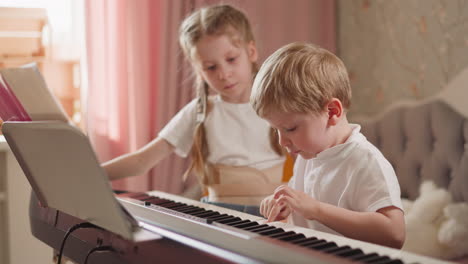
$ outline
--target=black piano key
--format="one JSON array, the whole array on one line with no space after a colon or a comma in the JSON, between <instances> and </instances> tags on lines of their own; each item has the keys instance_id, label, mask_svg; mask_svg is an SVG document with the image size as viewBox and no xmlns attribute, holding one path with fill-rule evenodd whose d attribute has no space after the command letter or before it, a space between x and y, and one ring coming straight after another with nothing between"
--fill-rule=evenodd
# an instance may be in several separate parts
<instances>
[{"instance_id":1,"label":"black piano key","mask_svg":"<svg viewBox=\"0 0 468 264\"><path fill-rule=\"evenodd\" d=\"M238 228L238 226L243 224L252 223L250 220L242 220L236 223L231 223L229 224L230 226Z\"/></svg>"},{"instance_id":2,"label":"black piano key","mask_svg":"<svg viewBox=\"0 0 468 264\"><path fill-rule=\"evenodd\" d=\"M279 239L285 241L292 243L297 240L305 238L305 236L303 234L297 233L295 235L281 238Z\"/></svg>"},{"instance_id":3,"label":"black piano key","mask_svg":"<svg viewBox=\"0 0 468 264\"><path fill-rule=\"evenodd\" d=\"M355 257L353 257L352 260L357 261L363 262L369 259L374 259L372 258L381 257L376 253L370 253L363 256Z\"/></svg>"},{"instance_id":4,"label":"black piano key","mask_svg":"<svg viewBox=\"0 0 468 264\"><path fill-rule=\"evenodd\" d=\"M324 242L312 245L306 246L308 247L316 250L320 250L323 251L328 250L332 248L337 248L337 244L333 242L328 242L326 241Z\"/></svg>"},{"instance_id":5,"label":"black piano key","mask_svg":"<svg viewBox=\"0 0 468 264\"><path fill-rule=\"evenodd\" d=\"M254 222L247 220L248 222L244 224L242 224L234 225L234 227L241 229L242 229L246 230L244 229L251 227L260 225L256 222Z\"/></svg>"},{"instance_id":6,"label":"black piano key","mask_svg":"<svg viewBox=\"0 0 468 264\"><path fill-rule=\"evenodd\" d=\"M336 246L335 247L324 249L323 252L329 253L331 254L338 253L344 250L348 250L351 248L348 246L339 246L341 247Z\"/></svg>"},{"instance_id":7,"label":"black piano key","mask_svg":"<svg viewBox=\"0 0 468 264\"><path fill-rule=\"evenodd\" d=\"M305 238L292 241L291 242L291 243L296 244L304 243L305 242L315 240L319 240L315 237L305 237Z\"/></svg>"},{"instance_id":8,"label":"black piano key","mask_svg":"<svg viewBox=\"0 0 468 264\"><path fill-rule=\"evenodd\" d=\"M178 210L179 212L191 215L194 213L197 213L206 212L206 210L201 208L193 207L189 207L191 208L187 208L179 210Z\"/></svg>"},{"instance_id":9,"label":"black piano key","mask_svg":"<svg viewBox=\"0 0 468 264\"><path fill-rule=\"evenodd\" d=\"M380 256L372 259L369 259L362 262L372 264L378 263L389 260L391 259L387 256Z\"/></svg>"},{"instance_id":10,"label":"black piano key","mask_svg":"<svg viewBox=\"0 0 468 264\"><path fill-rule=\"evenodd\" d=\"M220 213L210 210L206 211L204 211L197 213L193 213L190 215L196 216L202 218L215 217L213 216L221 215Z\"/></svg>"},{"instance_id":11,"label":"black piano key","mask_svg":"<svg viewBox=\"0 0 468 264\"><path fill-rule=\"evenodd\" d=\"M155 205L161 206L165 204L168 204L173 203L172 201L164 199L156 198L151 198L147 199L143 199L142 201L147 201Z\"/></svg>"},{"instance_id":12,"label":"black piano key","mask_svg":"<svg viewBox=\"0 0 468 264\"><path fill-rule=\"evenodd\" d=\"M160 204L159 206L166 208L175 210L177 208L186 205L184 204L173 202L171 203Z\"/></svg>"},{"instance_id":13,"label":"black piano key","mask_svg":"<svg viewBox=\"0 0 468 264\"><path fill-rule=\"evenodd\" d=\"M245 228L244 229L244 230L249 231L256 230L254 229L265 227L269 227L269 225L263 224L262 225L258 225Z\"/></svg>"},{"instance_id":14,"label":"black piano key","mask_svg":"<svg viewBox=\"0 0 468 264\"><path fill-rule=\"evenodd\" d=\"M233 222L241 220L239 217L235 217L231 216L231 218L220 220L214 222L217 222L223 224L227 224Z\"/></svg>"},{"instance_id":15,"label":"black piano key","mask_svg":"<svg viewBox=\"0 0 468 264\"><path fill-rule=\"evenodd\" d=\"M328 242L322 239L318 239L316 238L315 239L311 239L308 241L306 241L296 244L304 247L306 247L314 245L321 243L325 243Z\"/></svg>"},{"instance_id":16,"label":"black piano key","mask_svg":"<svg viewBox=\"0 0 468 264\"><path fill-rule=\"evenodd\" d=\"M275 227L266 225L261 225L256 228L248 229L249 230L245 229L246 230L252 232L258 233L261 232L268 230L275 229Z\"/></svg>"},{"instance_id":17,"label":"black piano key","mask_svg":"<svg viewBox=\"0 0 468 264\"><path fill-rule=\"evenodd\" d=\"M277 237L276 239L278 239L284 241L289 241L301 238L302 238L306 237L302 234L294 233L295 234L291 234L286 236Z\"/></svg>"},{"instance_id":18,"label":"black piano key","mask_svg":"<svg viewBox=\"0 0 468 264\"><path fill-rule=\"evenodd\" d=\"M276 229L266 230L262 232L258 232L258 234L266 236L269 236L277 233L284 232L284 229L280 228L274 228Z\"/></svg>"},{"instance_id":19,"label":"black piano key","mask_svg":"<svg viewBox=\"0 0 468 264\"><path fill-rule=\"evenodd\" d=\"M233 226L240 223L244 223L246 221L244 220L240 219L232 222L224 223L225 224L231 226Z\"/></svg>"},{"instance_id":20,"label":"black piano key","mask_svg":"<svg viewBox=\"0 0 468 264\"><path fill-rule=\"evenodd\" d=\"M374 263L377 264L403 264L402 260L398 259L390 259L388 260Z\"/></svg>"},{"instance_id":21,"label":"black piano key","mask_svg":"<svg viewBox=\"0 0 468 264\"><path fill-rule=\"evenodd\" d=\"M342 257L350 258L349 257L360 255L360 254L364 254L362 250L360 249L350 249L350 250L334 254Z\"/></svg>"},{"instance_id":22,"label":"black piano key","mask_svg":"<svg viewBox=\"0 0 468 264\"><path fill-rule=\"evenodd\" d=\"M276 234L269 236L272 238L281 239L282 237L286 237L291 236L297 234L293 231L287 231L289 232L285 232Z\"/></svg>"},{"instance_id":23,"label":"black piano key","mask_svg":"<svg viewBox=\"0 0 468 264\"><path fill-rule=\"evenodd\" d=\"M179 204L181 205L171 207L169 208L175 211L180 212L185 209L190 208L190 206L186 204Z\"/></svg>"},{"instance_id":24,"label":"black piano key","mask_svg":"<svg viewBox=\"0 0 468 264\"><path fill-rule=\"evenodd\" d=\"M232 216L225 214L220 214L222 215L212 217L208 217L207 219L212 221L216 221L226 219L233 217Z\"/></svg>"}]
</instances>

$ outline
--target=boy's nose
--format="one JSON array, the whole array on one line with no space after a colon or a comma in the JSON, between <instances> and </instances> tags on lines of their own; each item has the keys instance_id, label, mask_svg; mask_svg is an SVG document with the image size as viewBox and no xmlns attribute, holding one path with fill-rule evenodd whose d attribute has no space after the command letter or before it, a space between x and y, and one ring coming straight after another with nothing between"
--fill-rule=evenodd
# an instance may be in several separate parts
<instances>
[{"instance_id":1,"label":"boy's nose","mask_svg":"<svg viewBox=\"0 0 468 264\"><path fill-rule=\"evenodd\" d=\"M284 133L283 133L278 130L278 134L279 144L284 147L289 147L291 144L290 140L285 136L284 137Z\"/></svg>"}]
</instances>

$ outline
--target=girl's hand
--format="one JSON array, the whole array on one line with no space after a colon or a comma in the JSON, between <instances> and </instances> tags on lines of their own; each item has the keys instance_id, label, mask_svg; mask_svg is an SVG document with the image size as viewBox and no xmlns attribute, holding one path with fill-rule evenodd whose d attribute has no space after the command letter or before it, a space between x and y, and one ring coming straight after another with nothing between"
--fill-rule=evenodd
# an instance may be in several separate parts
<instances>
[{"instance_id":1,"label":"girl's hand","mask_svg":"<svg viewBox=\"0 0 468 264\"><path fill-rule=\"evenodd\" d=\"M283 205L282 208L285 207L289 209L289 213L295 211L300 214L307 219L314 220L316 215L318 214L320 203L316 200L303 192L295 190L286 185L282 185L276 189L274 194L273 199L276 205ZM273 213L278 211L282 212L279 208L275 208L276 211L271 210ZM274 218L276 215L270 215Z\"/></svg>"}]
</instances>

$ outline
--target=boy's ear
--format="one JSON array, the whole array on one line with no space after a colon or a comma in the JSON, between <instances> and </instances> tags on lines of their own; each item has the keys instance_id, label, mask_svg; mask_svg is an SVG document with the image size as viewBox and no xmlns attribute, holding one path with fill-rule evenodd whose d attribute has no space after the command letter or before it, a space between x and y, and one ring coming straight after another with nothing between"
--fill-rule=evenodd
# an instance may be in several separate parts
<instances>
[{"instance_id":1,"label":"boy's ear","mask_svg":"<svg viewBox=\"0 0 468 264\"><path fill-rule=\"evenodd\" d=\"M341 118L343 114L343 107L340 100L336 98L333 98L327 105L328 117L329 117L328 121L329 125L336 125L339 121Z\"/></svg>"},{"instance_id":2,"label":"boy's ear","mask_svg":"<svg viewBox=\"0 0 468 264\"><path fill-rule=\"evenodd\" d=\"M249 59L252 62L256 62L258 59L258 54L255 42L252 39L247 45L247 51Z\"/></svg>"}]
</instances>

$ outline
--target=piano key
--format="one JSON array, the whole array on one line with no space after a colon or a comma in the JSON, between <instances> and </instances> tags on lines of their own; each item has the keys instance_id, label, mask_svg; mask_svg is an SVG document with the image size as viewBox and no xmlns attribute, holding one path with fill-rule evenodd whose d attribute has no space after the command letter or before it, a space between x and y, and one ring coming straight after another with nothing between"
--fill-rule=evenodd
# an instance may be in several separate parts
<instances>
[{"instance_id":1,"label":"piano key","mask_svg":"<svg viewBox=\"0 0 468 264\"><path fill-rule=\"evenodd\" d=\"M351 250L344 252L338 253L337 255L344 257L350 258L348 257L356 256L362 254L364 254L362 250L360 249L351 249Z\"/></svg>"},{"instance_id":2,"label":"piano key","mask_svg":"<svg viewBox=\"0 0 468 264\"><path fill-rule=\"evenodd\" d=\"M307 246L307 247L312 248L318 250L324 250L328 249L332 247L337 247L336 243L332 242L330 242L324 241L324 242L317 244Z\"/></svg>"},{"instance_id":3,"label":"piano key","mask_svg":"<svg viewBox=\"0 0 468 264\"><path fill-rule=\"evenodd\" d=\"M231 218L232 216L226 214L222 214L217 216L211 217L206 218L212 221L216 221L220 220L227 219Z\"/></svg>"},{"instance_id":4,"label":"piano key","mask_svg":"<svg viewBox=\"0 0 468 264\"><path fill-rule=\"evenodd\" d=\"M436 260L420 256L414 257L414 254L388 248L331 234L317 231L310 229L294 226L281 222L266 223L264 218L255 216L208 204L201 203L197 201L169 194L161 193L160 199L170 199L174 198L175 201L185 203L188 205L195 205L207 210L212 210L220 215L224 214L231 217L235 216L241 219L239 223L244 222L239 226L248 225L243 228L238 228L240 233L243 230L250 232L257 229L257 233L272 230L270 227L283 228L283 231L274 231L273 233L281 237L282 232L293 231L305 237L295 237L288 241L283 242L293 245L306 244L310 246L319 244L311 243L312 240L322 240L326 243L331 243L335 242L339 249L336 253L342 257L351 259L355 258L364 258L371 261L381 261L393 263L407 263L401 260L407 258L413 261L408 261L408 263L440 263ZM372 253L377 254L376 258L368 258ZM241 220L250 220L252 223L246 223ZM150 192L153 195L161 192ZM281 241L281 239L276 240Z\"/></svg>"},{"instance_id":5,"label":"piano key","mask_svg":"<svg viewBox=\"0 0 468 264\"><path fill-rule=\"evenodd\" d=\"M243 229L250 232L257 232L255 233L262 232L267 230L271 230L276 228L274 226L264 225L259 225L259 226L251 228Z\"/></svg>"},{"instance_id":6,"label":"piano key","mask_svg":"<svg viewBox=\"0 0 468 264\"><path fill-rule=\"evenodd\" d=\"M287 241L291 243L295 243L293 242L298 240L306 237L302 234L296 233L295 235L287 237L279 238L280 240Z\"/></svg>"},{"instance_id":7,"label":"piano key","mask_svg":"<svg viewBox=\"0 0 468 264\"><path fill-rule=\"evenodd\" d=\"M204 212L208 212L204 209L195 207L196 206L190 206L190 207L183 209L177 211L188 214L193 215L193 213Z\"/></svg>"},{"instance_id":8,"label":"piano key","mask_svg":"<svg viewBox=\"0 0 468 264\"><path fill-rule=\"evenodd\" d=\"M272 238L281 239L283 237L287 237L292 236L297 234L293 231L287 231L289 232L284 232L277 234L269 236Z\"/></svg>"},{"instance_id":9,"label":"piano key","mask_svg":"<svg viewBox=\"0 0 468 264\"><path fill-rule=\"evenodd\" d=\"M249 220L242 220L236 223L231 223L229 224L230 226L238 228L239 225L247 224L249 223L253 223Z\"/></svg>"},{"instance_id":10,"label":"piano key","mask_svg":"<svg viewBox=\"0 0 468 264\"><path fill-rule=\"evenodd\" d=\"M259 224L257 222L253 222L249 220L245 220L248 221L247 223L243 224L239 224L232 226L240 229L243 229L254 226L258 226Z\"/></svg>"},{"instance_id":11,"label":"piano key","mask_svg":"<svg viewBox=\"0 0 468 264\"><path fill-rule=\"evenodd\" d=\"M274 229L262 231L263 232L259 232L260 235L268 236L274 234L282 232L284 232L284 230L280 228L274 228Z\"/></svg>"},{"instance_id":12,"label":"piano key","mask_svg":"<svg viewBox=\"0 0 468 264\"><path fill-rule=\"evenodd\" d=\"M207 211L206 211L198 213L199 212L195 213L193 213L190 215L196 216L202 218L206 218L213 217L218 215L222 215L220 213L209 210Z\"/></svg>"},{"instance_id":13,"label":"piano key","mask_svg":"<svg viewBox=\"0 0 468 264\"><path fill-rule=\"evenodd\" d=\"M334 246L323 250L323 252L329 253L331 254L338 253L345 250L349 250L351 248L348 246L342 246L340 247Z\"/></svg>"},{"instance_id":14,"label":"piano key","mask_svg":"<svg viewBox=\"0 0 468 264\"><path fill-rule=\"evenodd\" d=\"M321 243L325 243L328 241L321 239L312 238L309 240L307 240L303 242L296 244L300 246L306 247L314 245Z\"/></svg>"},{"instance_id":15,"label":"piano key","mask_svg":"<svg viewBox=\"0 0 468 264\"><path fill-rule=\"evenodd\" d=\"M363 262L371 264L380 263L378 262L390 260L390 258L386 256L377 256L377 257L365 260Z\"/></svg>"},{"instance_id":16,"label":"piano key","mask_svg":"<svg viewBox=\"0 0 468 264\"><path fill-rule=\"evenodd\" d=\"M237 224L244 223L245 220L240 219L232 222L227 223L223 223L230 226L233 226Z\"/></svg>"},{"instance_id":17,"label":"piano key","mask_svg":"<svg viewBox=\"0 0 468 264\"><path fill-rule=\"evenodd\" d=\"M215 221L222 224L228 224L232 222L242 221L241 220L239 217L235 217L231 216L231 218L222 220Z\"/></svg>"},{"instance_id":18,"label":"piano key","mask_svg":"<svg viewBox=\"0 0 468 264\"><path fill-rule=\"evenodd\" d=\"M376 253L369 253L371 254L367 254L361 257L358 257L352 258L352 260L362 262L366 262L367 260L371 260L376 259L380 257L380 255Z\"/></svg>"},{"instance_id":19,"label":"piano key","mask_svg":"<svg viewBox=\"0 0 468 264\"><path fill-rule=\"evenodd\" d=\"M307 241L318 240L316 237L306 237L305 235L305 238L297 240L291 241L291 243L295 244L299 244Z\"/></svg>"},{"instance_id":20,"label":"piano key","mask_svg":"<svg viewBox=\"0 0 468 264\"><path fill-rule=\"evenodd\" d=\"M385 261L374 263L375 264L403 264L403 262L399 259L390 259L392 260Z\"/></svg>"}]
</instances>

